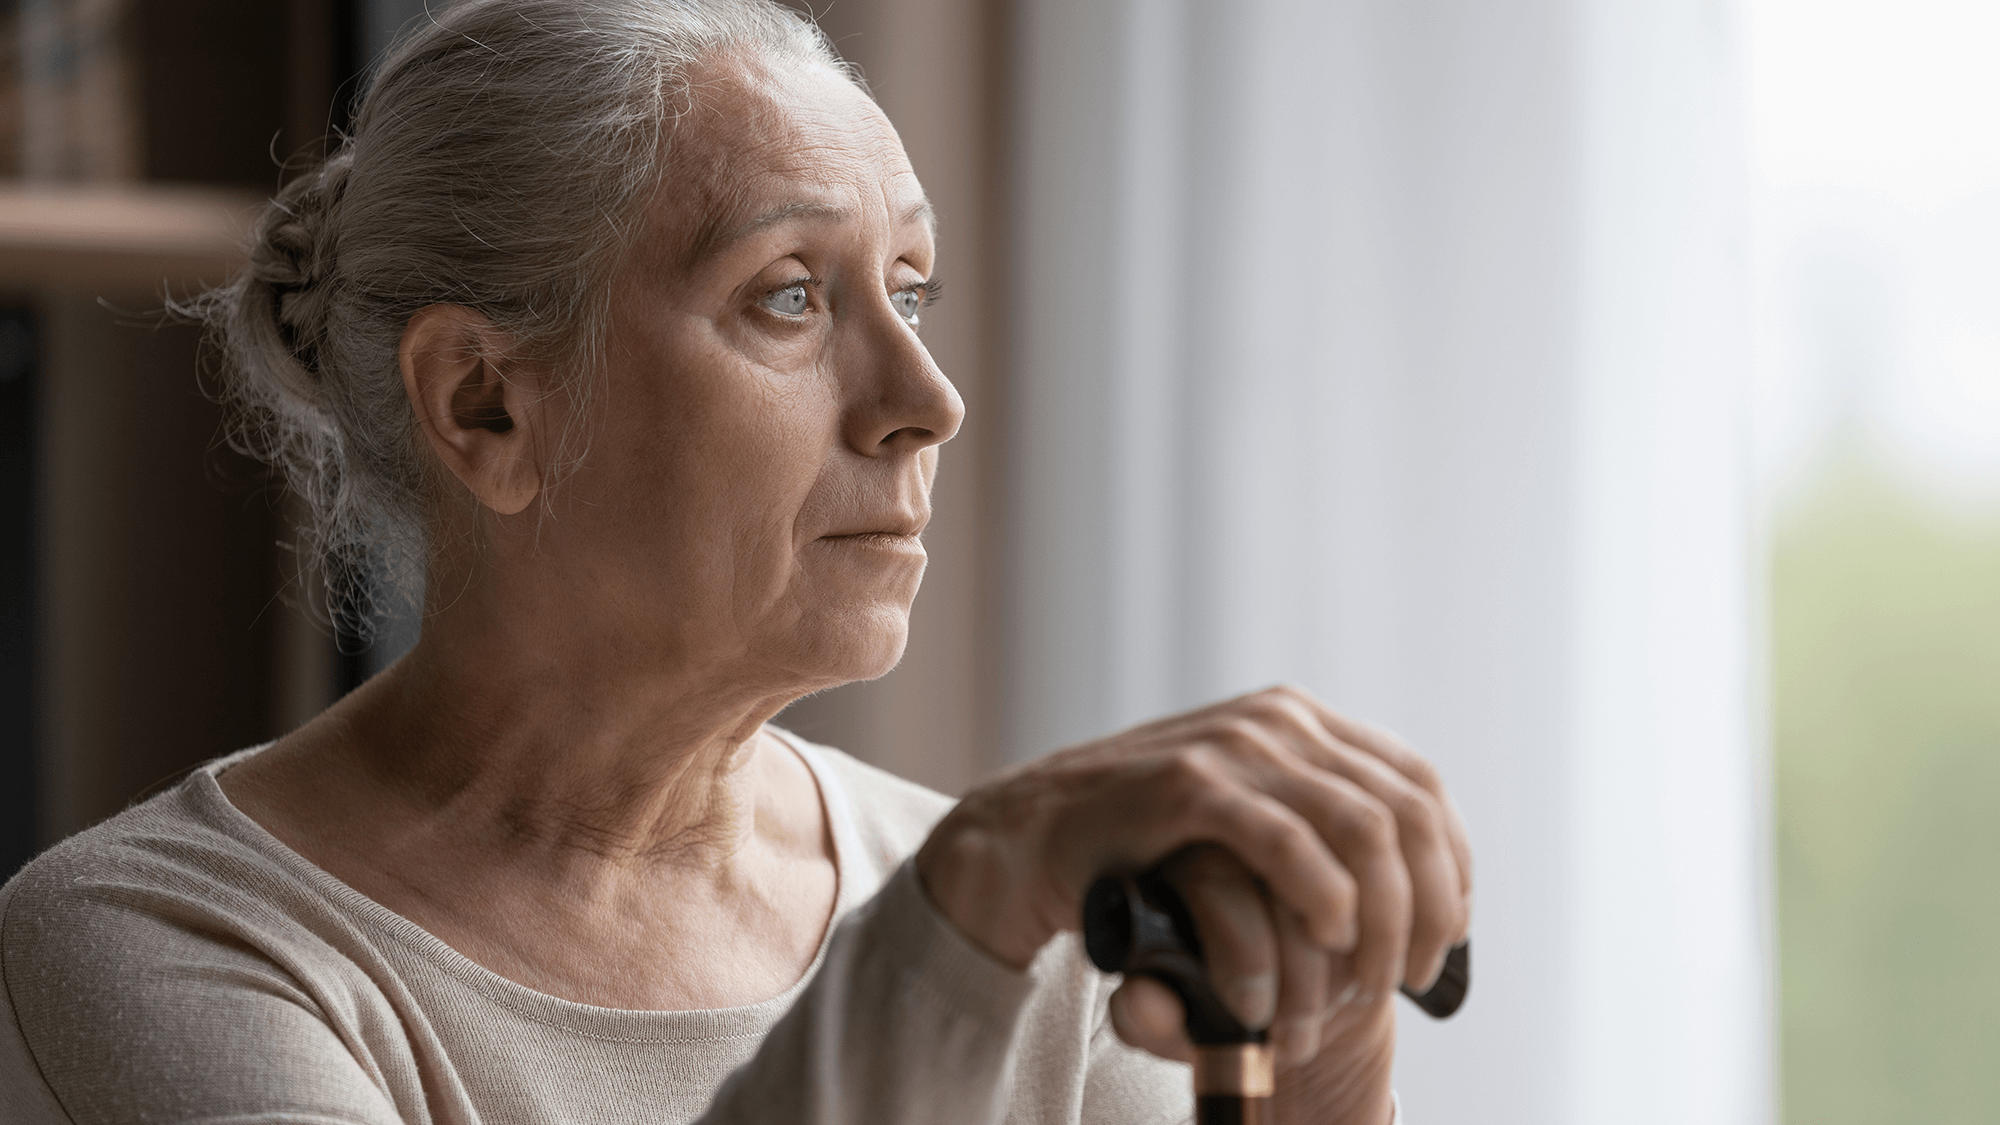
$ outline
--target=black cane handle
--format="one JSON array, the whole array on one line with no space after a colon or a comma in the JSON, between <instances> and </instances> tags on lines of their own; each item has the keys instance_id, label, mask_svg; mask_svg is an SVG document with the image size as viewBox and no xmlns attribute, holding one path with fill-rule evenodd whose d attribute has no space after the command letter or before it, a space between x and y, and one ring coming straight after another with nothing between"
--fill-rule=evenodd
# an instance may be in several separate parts
<instances>
[{"instance_id":1,"label":"black cane handle","mask_svg":"<svg viewBox=\"0 0 2000 1125\"><path fill-rule=\"evenodd\" d=\"M1273 1088L1274 1066L1265 1030L1245 1028L1219 999L1206 973L1201 940L1185 901L1162 872L1165 862L1138 874L1106 874L1091 884L1084 903L1083 933L1087 955L1101 971L1154 977L1175 992L1183 1004L1188 1034L1197 1051L1196 1080L1197 1125L1269 1121L1269 1101ZM1445 1019L1459 1010L1470 987L1469 941L1450 949L1438 979L1422 994L1403 986L1401 992L1432 1018Z\"/></svg>"}]
</instances>

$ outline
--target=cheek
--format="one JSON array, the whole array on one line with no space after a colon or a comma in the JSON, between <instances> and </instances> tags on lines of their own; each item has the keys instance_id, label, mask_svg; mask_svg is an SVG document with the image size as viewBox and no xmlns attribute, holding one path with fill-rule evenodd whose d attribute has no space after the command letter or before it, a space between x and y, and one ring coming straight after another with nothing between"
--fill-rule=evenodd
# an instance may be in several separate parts
<instances>
[{"instance_id":1,"label":"cheek","mask_svg":"<svg viewBox=\"0 0 2000 1125\"><path fill-rule=\"evenodd\" d=\"M767 384L702 425L701 445L718 468L735 519L763 524L793 524L819 489L837 432L837 407L817 384L771 386Z\"/></svg>"},{"instance_id":2,"label":"cheek","mask_svg":"<svg viewBox=\"0 0 2000 1125\"><path fill-rule=\"evenodd\" d=\"M673 568L727 569L730 574L682 575L687 581L759 582L750 572L769 571L776 556L789 554L791 530L818 483L837 424L837 406L814 379L789 379L739 363L683 361L672 366L664 355L654 371L700 372L695 376L646 380L641 373L609 387L599 407L600 423L583 475L595 478L586 504L623 525L617 532L645 542L644 555L653 560L678 559Z\"/></svg>"},{"instance_id":3,"label":"cheek","mask_svg":"<svg viewBox=\"0 0 2000 1125\"><path fill-rule=\"evenodd\" d=\"M684 435L676 486L693 494L674 533L687 536L715 569L707 578L726 584L738 618L759 617L770 603L787 599L787 589L795 584L800 539L811 537L828 493L828 451L836 433L835 410L814 385L777 385L760 380L753 393L720 405L675 427Z\"/></svg>"}]
</instances>

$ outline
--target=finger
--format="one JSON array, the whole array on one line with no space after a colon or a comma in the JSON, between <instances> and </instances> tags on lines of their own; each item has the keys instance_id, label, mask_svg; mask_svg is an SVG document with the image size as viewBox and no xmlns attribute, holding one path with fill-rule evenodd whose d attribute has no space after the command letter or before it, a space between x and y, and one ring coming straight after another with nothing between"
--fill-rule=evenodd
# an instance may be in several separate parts
<instances>
[{"instance_id":1,"label":"finger","mask_svg":"<svg viewBox=\"0 0 2000 1125\"><path fill-rule=\"evenodd\" d=\"M1462 894L1469 897L1472 889L1472 853L1462 817L1435 766L1392 733L1343 715L1310 696L1300 692L1301 697L1324 727L1343 742L1363 750L1386 764L1440 801L1446 815L1445 825L1457 863Z\"/></svg>"},{"instance_id":2,"label":"finger","mask_svg":"<svg viewBox=\"0 0 2000 1125\"><path fill-rule=\"evenodd\" d=\"M1329 1017L1345 1006L1354 1003L1360 996L1361 984L1351 956L1335 952L1327 954L1328 972L1328 1004L1326 1013Z\"/></svg>"},{"instance_id":3,"label":"finger","mask_svg":"<svg viewBox=\"0 0 2000 1125\"><path fill-rule=\"evenodd\" d=\"M1159 840L1158 856L1195 841L1217 843L1243 861L1277 898L1299 911L1313 940L1328 948L1351 950L1359 938L1357 882L1317 825L1283 799L1245 785L1238 767L1224 763L1222 756L1191 751L1171 758L1179 813L1164 819L1173 828L1171 837Z\"/></svg>"},{"instance_id":4,"label":"finger","mask_svg":"<svg viewBox=\"0 0 2000 1125\"><path fill-rule=\"evenodd\" d=\"M1177 887L1199 933L1207 975L1215 993L1248 1029L1268 1028L1277 1008L1279 988L1278 938L1267 900L1249 869L1231 853L1212 845L1197 845L1174 855L1163 873Z\"/></svg>"},{"instance_id":5,"label":"finger","mask_svg":"<svg viewBox=\"0 0 2000 1125\"><path fill-rule=\"evenodd\" d=\"M1178 997L1166 986L1149 977L1127 977L1109 1000L1109 1012L1114 1030L1122 1041L1131 1046L1167 1059L1190 1063L1194 1061L1194 1049L1186 1034L1184 1012Z\"/></svg>"},{"instance_id":6,"label":"finger","mask_svg":"<svg viewBox=\"0 0 2000 1125\"><path fill-rule=\"evenodd\" d=\"M1352 954L1364 994L1384 991L1405 976L1412 915L1411 879L1402 855L1392 812L1364 789L1334 772L1317 767L1301 755L1296 724L1284 718L1282 693L1262 693L1246 707L1257 716L1237 715L1217 724L1214 734L1232 766L1247 773L1267 798L1275 798L1310 824L1312 832L1334 852L1335 859L1356 883L1356 941L1331 947ZM1283 887L1271 887L1281 901L1304 914L1313 904L1290 897Z\"/></svg>"},{"instance_id":7,"label":"finger","mask_svg":"<svg viewBox=\"0 0 2000 1125\"><path fill-rule=\"evenodd\" d=\"M1317 759L1326 769L1359 785L1391 812L1396 822L1397 840L1411 884L1413 910L1407 954L1407 983L1418 990L1427 989L1441 971L1447 950L1464 936L1469 922L1469 907L1446 825L1447 815L1435 798L1384 762L1338 741L1317 747ZM1329 737L1320 729L1301 731L1302 738ZM1309 714L1302 721L1318 725Z\"/></svg>"},{"instance_id":8,"label":"finger","mask_svg":"<svg viewBox=\"0 0 2000 1125\"><path fill-rule=\"evenodd\" d=\"M1300 748L1325 769L1334 765L1322 756L1338 749L1347 768L1358 770L1361 763L1368 763L1371 772L1396 777L1416 786L1442 805L1443 824L1458 871L1461 893L1471 894L1471 851L1463 820L1444 785L1437 768L1393 734L1342 715L1299 687L1282 684L1229 702L1226 706L1279 730L1297 732Z\"/></svg>"},{"instance_id":9,"label":"finger","mask_svg":"<svg viewBox=\"0 0 2000 1125\"><path fill-rule=\"evenodd\" d=\"M1331 1005L1328 993L1334 955L1311 942L1295 912L1283 907L1276 908L1280 988L1270 1036L1280 1062L1293 1065L1311 1058L1319 1052L1321 1031Z\"/></svg>"},{"instance_id":10,"label":"finger","mask_svg":"<svg viewBox=\"0 0 2000 1125\"><path fill-rule=\"evenodd\" d=\"M1258 879L1301 912L1314 939L1327 947L1351 948L1357 936L1355 883L1313 825L1278 799L1252 787L1242 770L1212 742L1191 747L1183 744L1086 778L1053 804L1053 820L1041 834L1066 843L1051 855L1051 869L1026 909L1053 931L1076 926L1076 907L1090 884L1106 870L1143 868L1193 843L1214 843L1242 858ZM996 841L1006 839L1004 826L1034 812L993 807L997 802L984 800L976 811L991 823L977 834L959 830L955 842L969 837L985 851L961 844L961 850L985 860L996 870L1018 870L1020 863L991 863ZM947 820L968 818L966 800ZM960 912L979 916L984 908L975 903Z\"/></svg>"},{"instance_id":11,"label":"finger","mask_svg":"<svg viewBox=\"0 0 2000 1125\"><path fill-rule=\"evenodd\" d=\"M1406 952L1408 984L1419 989L1427 988L1441 972L1447 950L1463 938L1469 927L1468 881L1459 866L1460 845L1452 837L1456 816L1434 794L1384 760L1338 738L1321 719L1322 707L1304 693L1287 688L1259 698L1258 706L1266 722L1293 743L1303 758L1362 787L1391 811L1397 821L1397 837L1413 887L1413 914L1409 948Z\"/></svg>"},{"instance_id":12,"label":"finger","mask_svg":"<svg viewBox=\"0 0 2000 1125\"><path fill-rule=\"evenodd\" d=\"M1381 802L1349 780L1296 763L1294 775L1282 782L1280 796L1315 825L1357 884L1357 940L1352 948L1354 967L1363 998L1391 989L1405 975L1413 910L1411 881L1397 838L1395 817Z\"/></svg>"}]
</instances>

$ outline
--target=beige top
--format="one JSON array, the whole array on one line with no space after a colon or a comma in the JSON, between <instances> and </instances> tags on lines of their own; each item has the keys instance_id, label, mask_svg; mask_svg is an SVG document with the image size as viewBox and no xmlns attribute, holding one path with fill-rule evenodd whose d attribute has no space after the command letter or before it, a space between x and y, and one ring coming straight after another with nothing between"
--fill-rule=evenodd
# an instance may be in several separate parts
<instances>
[{"instance_id":1,"label":"beige top","mask_svg":"<svg viewBox=\"0 0 2000 1125\"><path fill-rule=\"evenodd\" d=\"M1024 974L1000 966L968 943L930 905L907 860L951 802L835 751L786 736L816 776L831 825L839 882L834 925L803 981L772 1001L735 1009L671 1012L617 1010L564 1001L499 977L294 853L228 802L214 777L252 750L207 765L179 786L51 849L0 890L0 1119L12 1125L143 1121L331 1125L623 1122L1114 1123L1154 1125L1190 1119L1189 1071L1123 1046L1110 1031L1104 1005L1115 980L1093 970L1072 934L1057 939Z\"/></svg>"}]
</instances>

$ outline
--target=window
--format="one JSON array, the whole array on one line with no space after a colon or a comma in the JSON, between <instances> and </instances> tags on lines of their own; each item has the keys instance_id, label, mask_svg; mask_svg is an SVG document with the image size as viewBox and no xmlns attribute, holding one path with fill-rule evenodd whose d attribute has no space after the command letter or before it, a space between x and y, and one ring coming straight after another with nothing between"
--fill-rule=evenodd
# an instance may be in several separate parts
<instances>
[{"instance_id":1,"label":"window","mask_svg":"<svg viewBox=\"0 0 2000 1125\"><path fill-rule=\"evenodd\" d=\"M1992 1065L2000 973L1989 953L2000 911L2000 487L2000 69L2000 8L1968 0L1749 0L1750 119L1758 195L1760 445L1769 554L1781 1055L1786 1122L1989 1121L2000 1115L2000 1069Z\"/></svg>"}]
</instances>

